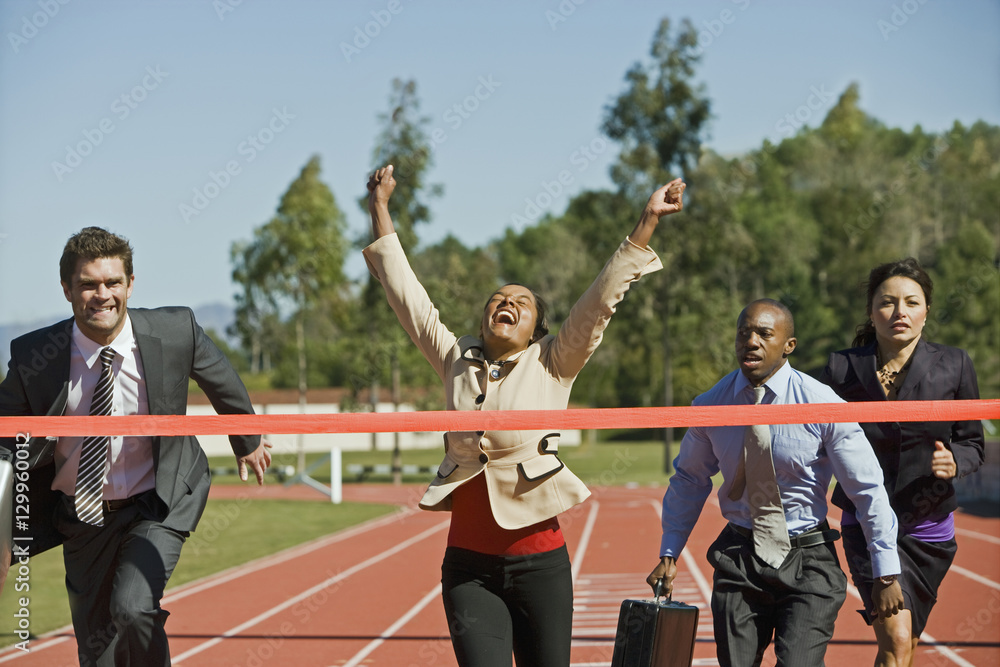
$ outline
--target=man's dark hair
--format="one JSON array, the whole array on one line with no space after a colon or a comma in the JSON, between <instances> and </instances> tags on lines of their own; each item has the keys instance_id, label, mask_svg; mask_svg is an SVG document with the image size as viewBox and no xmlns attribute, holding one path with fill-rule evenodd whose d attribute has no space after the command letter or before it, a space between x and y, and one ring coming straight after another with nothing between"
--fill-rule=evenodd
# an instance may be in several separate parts
<instances>
[{"instance_id":1,"label":"man's dark hair","mask_svg":"<svg viewBox=\"0 0 1000 667\"><path fill-rule=\"evenodd\" d=\"M794 337L794 318L789 307L780 301L770 298L762 298L754 301L747 305L739 314L737 323L743 318L745 312L752 306L758 304L763 304L771 307L781 312L787 321L789 338Z\"/></svg>"},{"instance_id":2,"label":"man's dark hair","mask_svg":"<svg viewBox=\"0 0 1000 667\"><path fill-rule=\"evenodd\" d=\"M60 278L63 283L70 285L79 260L90 261L103 258L121 258L127 283L133 274L133 250L128 240L123 237L113 234L102 228L91 226L83 229L69 238L65 246L60 261Z\"/></svg>"}]
</instances>

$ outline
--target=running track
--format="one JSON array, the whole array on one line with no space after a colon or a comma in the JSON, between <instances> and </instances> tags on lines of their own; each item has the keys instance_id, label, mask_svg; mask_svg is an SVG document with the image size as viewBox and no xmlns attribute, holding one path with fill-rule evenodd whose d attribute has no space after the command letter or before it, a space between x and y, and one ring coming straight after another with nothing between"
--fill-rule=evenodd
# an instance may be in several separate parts
<instances>
[{"instance_id":1,"label":"running track","mask_svg":"<svg viewBox=\"0 0 1000 667\"><path fill-rule=\"evenodd\" d=\"M163 606L172 613L167 624L174 664L188 667L341 666L428 667L455 666L439 596L440 562L445 545L448 514L415 511L419 488L359 485L345 487L345 499L399 503L398 513L167 592ZM655 563L659 539L659 504L663 488L595 488L593 498L560 518L571 554L576 585L573 646L574 667L608 667L611 659L618 608L622 599L650 597L643 580ZM916 664L923 666L1000 666L1000 520L958 514L959 551L925 635ZM701 608L695 665L716 665L708 600L712 576L703 555L724 524L716 506L708 504L680 562L675 598ZM870 665L874 655L873 635L855 612L861 603L850 591L826 657L828 666ZM71 627L32 641L28 654L11 648L0 652L0 662L20 667L77 665ZM260 492L243 487L213 487L213 498L260 494L318 500L315 491L268 486ZM763 664L774 666L773 655Z\"/></svg>"}]
</instances>

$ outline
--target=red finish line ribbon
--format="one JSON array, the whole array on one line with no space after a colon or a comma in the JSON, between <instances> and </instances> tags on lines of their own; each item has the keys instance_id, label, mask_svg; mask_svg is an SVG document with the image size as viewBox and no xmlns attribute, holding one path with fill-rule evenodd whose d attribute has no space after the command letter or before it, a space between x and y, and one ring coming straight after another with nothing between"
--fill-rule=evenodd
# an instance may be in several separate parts
<instances>
[{"instance_id":1,"label":"red finish line ribbon","mask_svg":"<svg viewBox=\"0 0 1000 667\"><path fill-rule=\"evenodd\" d=\"M338 413L320 414L99 416L28 416L0 417L0 437L14 437L20 433L35 436L144 435L173 435L289 434L524 430L558 429L640 429L672 427L805 423L951 421L1000 419L1000 399L976 400L902 401L776 405L693 406L636 408L494 411L435 411L380 413Z\"/></svg>"}]
</instances>

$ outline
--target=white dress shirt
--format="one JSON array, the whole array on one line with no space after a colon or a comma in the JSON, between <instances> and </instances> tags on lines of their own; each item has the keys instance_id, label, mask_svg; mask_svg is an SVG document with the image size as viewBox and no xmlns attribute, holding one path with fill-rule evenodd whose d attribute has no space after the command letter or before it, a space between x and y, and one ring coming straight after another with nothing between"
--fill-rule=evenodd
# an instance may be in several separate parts
<instances>
[{"instance_id":1,"label":"white dress shirt","mask_svg":"<svg viewBox=\"0 0 1000 667\"><path fill-rule=\"evenodd\" d=\"M111 436L110 466L106 467L104 482L104 500L123 499L156 487L152 453L152 438L148 436ZM126 314L125 327L110 345L116 354L112 367L114 385L112 415L142 415L149 414L146 388L141 360L130 320ZM100 351L105 347L85 336L74 322L72 337L69 392L64 415L85 416L90 414L92 396L100 375ZM56 473L51 489L75 496L76 477L84 437L59 437L55 452Z\"/></svg>"}]
</instances>

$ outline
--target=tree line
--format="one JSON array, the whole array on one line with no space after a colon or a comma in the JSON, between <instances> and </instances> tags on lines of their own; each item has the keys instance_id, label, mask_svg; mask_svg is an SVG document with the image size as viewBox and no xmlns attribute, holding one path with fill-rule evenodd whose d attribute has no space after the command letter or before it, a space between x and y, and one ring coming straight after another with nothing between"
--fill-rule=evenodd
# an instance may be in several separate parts
<instances>
[{"instance_id":1,"label":"tree line","mask_svg":"<svg viewBox=\"0 0 1000 667\"><path fill-rule=\"evenodd\" d=\"M404 174L393 196L393 218L408 256L446 324L457 334L476 333L486 296L506 281L527 284L547 298L555 328L613 251L654 188L680 175L688 182L684 214L673 217L656 247L666 267L626 295L599 349L576 382L573 399L579 405L606 407L684 405L734 368L733 341L736 316L747 301L766 296L782 300L794 313L799 345L790 361L802 371L818 373L830 352L850 345L856 327L866 319L862 283L875 264L915 256L936 281L925 338L966 349L974 361L983 397L1000 397L1000 128L981 122L937 133L888 127L863 111L856 84L848 87L816 128L803 125L783 139L736 156L720 156L702 145L712 106L706 90L693 82L700 52L693 25L663 20L653 36L649 59L627 70L623 90L603 111L602 132L618 152L611 169L612 189L577 193L562 213L529 220L481 247L468 247L452 235L428 247L419 245L419 226L431 218L432 200L443 193L442 186L426 182L433 155L415 81L394 81L376 140L375 160ZM234 359L240 369L272 387L346 386L358 403L380 387L393 387L424 410L444 407L437 379L396 322L373 278L352 282L343 272L344 258L368 242L347 238L344 211L322 179L320 159L313 156L283 196L273 218L232 247L233 277L237 285ZM366 197L352 203L367 211Z\"/></svg>"}]
</instances>

